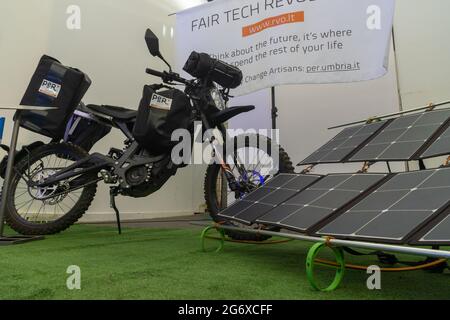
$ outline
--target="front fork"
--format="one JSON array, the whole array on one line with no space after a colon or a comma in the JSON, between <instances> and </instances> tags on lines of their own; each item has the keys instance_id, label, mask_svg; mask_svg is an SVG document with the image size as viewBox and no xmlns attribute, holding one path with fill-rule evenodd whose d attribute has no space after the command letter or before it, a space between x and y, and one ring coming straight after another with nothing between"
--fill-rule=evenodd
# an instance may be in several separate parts
<instances>
[{"instance_id":1,"label":"front fork","mask_svg":"<svg viewBox=\"0 0 450 320\"><path fill-rule=\"evenodd\" d=\"M234 191L236 199L241 198L242 194L248 192L245 187L241 182L244 182L248 180L248 174L245 168L239 162L237 155L234 159L235 165L238 171L240 176L236 177L226 160L223 154L227 154L225 149L226 145L225 141L223 137L227 135L224 127L218 129L223 139L219 139L212 133L208 138L213 150L213 158L215 158L221 167L224 176L225 176L228 186L233 193Z\"/></svg>"},{"instance_id":2,"label":"front fork","mask_svg":"<svg viewBox=\"0 0 450 320\"><path fill-rule=\"evenodd\" d=\"M240 184L239 184L230 167L226 162L226 159L224 158L222 150L224 150L224 143L221 144L213 134L209 139L211 145L213 149L213 155L218 161L222 169L224 175L228 183L229 188L234 192L236 192L236 193L240 191Z\"/></svg>"},{"instance_id":3,"label":"front fork","mask_svg":"<svg viewBox=\"0 0 450 320\"><path fill-rule=\"evenodd\" d=\"M239 198L241 194L241 184L237 180L233 173L230 166L226 163L226 159L222 154L226 154L225 145L225 141L227 134L225 126L222 124L217 126L217 129L221 135L222 139L218 140L216 136L212 133L208 138L212 147L213 151L213 158L217 159L221 167L229 187L231 191L235 192L237 198ZM206 129L207 130L212 128L209 123L210 123L205 114L201 113L202 122ZM247 173L242 171L242 168L237 162L236 166L241 176L245 177Z\"/></svg>"}]
</instances>

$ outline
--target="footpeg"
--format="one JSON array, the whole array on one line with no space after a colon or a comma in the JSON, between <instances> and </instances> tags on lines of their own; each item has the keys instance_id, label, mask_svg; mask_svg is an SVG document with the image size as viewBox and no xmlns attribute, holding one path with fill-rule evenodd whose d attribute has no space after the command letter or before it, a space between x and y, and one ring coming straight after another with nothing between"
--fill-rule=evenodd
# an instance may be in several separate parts
<instances>
[{"instance_id":1,"label":"footpeg","mask_svg":"<svg viewBox=\"0 0 450 320\"><path fill-rule=\"evenodd\" d=\"M100 174L103 180L106 184L112 184L116 183L116 180L111 173L104 169L100 171Z\"/></svg>"}]
</instances>

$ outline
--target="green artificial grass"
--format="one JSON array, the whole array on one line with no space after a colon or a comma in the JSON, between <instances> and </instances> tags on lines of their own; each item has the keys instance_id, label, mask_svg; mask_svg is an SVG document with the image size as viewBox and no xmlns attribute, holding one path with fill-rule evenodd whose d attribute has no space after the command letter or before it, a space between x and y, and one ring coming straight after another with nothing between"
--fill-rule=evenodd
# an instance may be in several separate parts
<instances>
[{"instance_id":1,"label":"green artificial grass","mask_svg":"<svg viewBox=\"0 0 450 320\"><path fill-rule=\"evenodd\" d=\"M438 274L422 271L402 273L387 273L382 275L382 291L369 291L366 286L367 273L359 271L348 271L340 288L334 292L324 293L312 291L305 274L305 257L311 244L297 241L274 245L256 245L227 243L222 253L203 253L200 249L200 229L172 230L146 229L126 229L120 237L114 228L78 225L62 234L48 237L44 240L16 246L0 247L0 299L7 299L390 299L450 299L450 273ZM81 269L81 290L69 291L66 286L68 265L78 265ZM377 261L370 257L352 258L348 261L363 264L373 264Z\"/></svg>"}]
</instances>

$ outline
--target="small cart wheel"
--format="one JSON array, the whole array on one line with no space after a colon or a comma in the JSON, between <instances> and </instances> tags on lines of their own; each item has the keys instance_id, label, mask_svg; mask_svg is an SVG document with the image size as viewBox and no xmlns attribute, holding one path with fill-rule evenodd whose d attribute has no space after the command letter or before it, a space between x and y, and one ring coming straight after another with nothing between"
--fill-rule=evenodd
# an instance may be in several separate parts
<instances>
[{"instance_id":1,"label":"small cart wheel","mask_svg":"<svg viewBox=\"0 0 450 320\"><path fill-rule=\"evenodd\" d=\"M201 236L201 247L203 252L211 252L211 250L207 250L206 245L206 240L215 240L219 242L218 246L213 252L217 253L223 250L225 242L225 232L222 230L212 226L208 226L210 227L205 228L202 233ZM217 231L220 235L219 239L214 237L209 236L209 233L214 230Z\"/></svg>"},{"instance_id":2,"label":"small cart wheel","mask_svg":"<svg viewBox=\"0 0 450 320\"><path fill-rule=\"evenodd\" d=\"M342 281L344 276L345 270L346 264L345 266L344 252L342 248L336 247L330 247L334 253L336 260L338 264L333 282L326 288L320 288L317 283L315 279L314 270L315 264L315 260L320 251L325 247L329 247L326 243L317 243L309 250L306 262L306 269L308 280L311 285L315 290L325 292L330 292L336 290Z\"/></svg>"}]
</instances>

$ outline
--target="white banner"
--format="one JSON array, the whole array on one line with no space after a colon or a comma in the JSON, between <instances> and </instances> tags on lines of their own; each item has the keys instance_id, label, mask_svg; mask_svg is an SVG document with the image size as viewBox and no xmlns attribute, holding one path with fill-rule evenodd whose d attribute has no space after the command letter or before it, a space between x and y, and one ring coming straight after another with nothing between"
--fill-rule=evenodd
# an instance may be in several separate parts
<instances>
[{"instance_id":1,"label":"white banner","mask_svg":"<svg viewBox=\"0 0 450 320\"><path fill-rule=\"evenodd\" d=\"M243 85L232 92L236 95L242 95L268 87L285 84L330 83L363 81L377 78L386 74L387 70L394 10L394 0L218 0L181 12L177 14L176 42L177 46L176 55L178 69L183 66L191 51L204 52L238 67L244 72Z\"/></svg>"}]
</instances>

